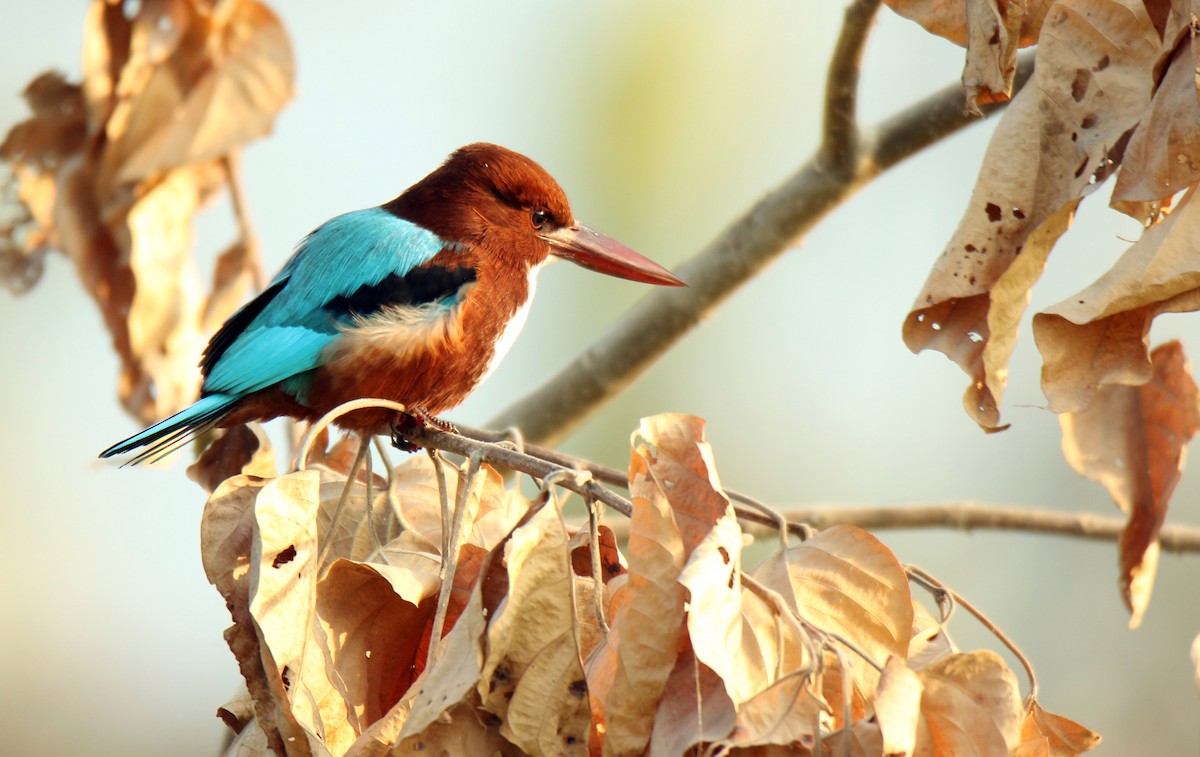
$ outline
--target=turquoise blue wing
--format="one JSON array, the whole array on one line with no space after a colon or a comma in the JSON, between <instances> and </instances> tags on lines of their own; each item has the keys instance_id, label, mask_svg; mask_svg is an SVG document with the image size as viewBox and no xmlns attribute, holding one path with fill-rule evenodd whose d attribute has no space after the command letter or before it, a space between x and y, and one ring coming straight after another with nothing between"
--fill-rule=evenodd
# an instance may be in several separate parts
<instances>
[{"instance_id":1,"label":"turquoise blue wing","mask_svg":"<svg viewBox=\"0 0 1200 757\"><path fill-rule=\"evenodd\" d=\"M393 277L402 277L431 260L447 245L436 234L377 207L337 216L309 234L270 286L228 321L210 342L200 366L205 375L203 394L219 393L243 396L320 367L325 349L340 336L339 327L348 322L349 313L327 305Z\"/></svg>"}]
</instances>

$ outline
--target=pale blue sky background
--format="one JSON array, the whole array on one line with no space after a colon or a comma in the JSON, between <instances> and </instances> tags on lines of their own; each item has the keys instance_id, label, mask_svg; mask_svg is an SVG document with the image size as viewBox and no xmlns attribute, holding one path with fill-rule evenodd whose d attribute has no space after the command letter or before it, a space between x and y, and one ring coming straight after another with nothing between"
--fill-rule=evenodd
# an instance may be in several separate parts
<instances>
[{"instance_id":1,"label":"pale blue sky background","mask_svg":"<svg viewBox=\"0 0 1200 757\"><path fill-rule=\"evenodd\" d=\"M385 201L430 170L456 146L481 139L502 143L540 160L566 189L579 217L670 266L692 255L742 209L797 168L816 146L820 88L844 4L768 0L740 3L614 0L562 3L516 2L277 4L295 41L299 97L280 119L275 135L245 153L247 192L271 270L281 264L298 238L332 214ZM771 503L899 504L965 500L1110 514L1114 509L1101 487L1076 477L1061 459L1057 420L1044 409L1028 325L1015 355L1004 415L1012 430L985 437L959 409L965 377L940 355L910 355L899 338L901 320L963 210L992 124L984 123L902 166L846 204L562 446L567 450L623 466L629 433L641 415L671 410L706 416L723 482ZM181 470L118 469L95 462L97 451L137 429L115 400L116 362L95 312L63 258L53 257L39 288L20 300L1 293L0 450L0 727L10 754L214 755L222 733L213 711L237 688L237 668L220 635L230 618L201 571L197 535L204 495ZM1194 753L1200 740L1189 644L1200 628L1199 558L1164 555L1154 599L1142 629L1126 631L1113 546L1048 537L931 531L881 534L902 560L922 565L978 604L1025 649L1039 671L1042 704L1104 733L1100 755ZM545 273L526 331L496 376L451 417L476 425L541 382L645 293L638 286L555 265ZM18 92L38 72L54 66L78 77L83 1L49 0L8 7L0 47L0 128L25 116ZM961 52L884 11L867 55L863 107L867 118L881 117L959 76ZM1034 307L1049 305L1090 283L1138 233L1136 225L1101 206L1090 199L1034 295ZM1200 473L1193 470L1176 491L1172 519L1196 523ZM1195 317L1172 317L1155 327L1155 342L1181 334L1194 357L1200 353ZM221 204L201 224L200 244L212 251L228 241L227 209ZM994 643L962 613L951 631L964 649Z\"/></svg>"}]
</instances>

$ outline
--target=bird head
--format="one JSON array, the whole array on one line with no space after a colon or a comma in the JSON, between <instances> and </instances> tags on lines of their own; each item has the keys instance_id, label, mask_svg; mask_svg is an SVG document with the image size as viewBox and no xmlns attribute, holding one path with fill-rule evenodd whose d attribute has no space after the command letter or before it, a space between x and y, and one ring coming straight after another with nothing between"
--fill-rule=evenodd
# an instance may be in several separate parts
<instances>
[{"instance_id":1,"label":"bird head","mask_svg":"<svg viewBox=\"0 0 1200 757\"><path fill-rule=\"evenodd\" d=\"M649 284L680 286L685 284L663 267L612 238L576 221L561 186L537 163L518 153L493 144L475 143L456 150L445 163L385 207L400 216L424 226L448 241L487 247L493 254L507 256L513 265L535 266L551 255L604 274Z\"/></svg>"}]
</instances>

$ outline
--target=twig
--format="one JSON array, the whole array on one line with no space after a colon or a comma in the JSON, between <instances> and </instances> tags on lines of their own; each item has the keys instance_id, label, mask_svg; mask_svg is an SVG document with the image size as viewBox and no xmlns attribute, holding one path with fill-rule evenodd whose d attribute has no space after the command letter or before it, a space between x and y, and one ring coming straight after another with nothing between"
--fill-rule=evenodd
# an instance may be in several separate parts
<instances>
[{"instance_id":1,"label":"twig","mask_svg":"<svg viewBox=\"0 0 1200 757\"><path fill-rule=\"evenodd\" d=\"M1025 669L1031 687L1025 699L1026 706L1036 698L1038 686L1033 666L1016 644L994 623L962 596L924 570L914 565L906 565L905 570L909 577L931 591L943 592L951 597L957 605L960 605L969 612L990 632L1009 649Z\"/></svg>"},{"instance_id":2,"label":"twig","mask_svg":"<svg viewBox=\"0 0 1200 757\"><path fill-rule=\"evenodd\" d=\"M979 120L964 113L962 85L954 84L889 118L873 130L859 130L854 121L855 94L844 90L833 93L826 111L822 147L790 178L756 202L701 251L678 268L677 274L690 285L686 288L659 289L650 293L559 373L490 420L489 427L519 427L529 441L554 445L602 404L634 380L649 365L715 309L738 288L795 243L862 186L906 158ZM873 13L871 1L861 0L851 7L829 73L858 71L858 62ZM1031 55L1019 60L1014 89L1021 88L1034 68ZM850 166L853 170L829 170L834 155L839 166ZM984 107L985 114L1001 108L1004 103Z\"/></svg>"},{"instance_id":3,"label":"twig","mask_svg":"<svg viewBox=\"0 0 1200 757\"><path fill-rule=\"evenodd\" d=\"M266 276L259 245L250 220L250 215L242 181L240 150L235 149L224 155L222 161L231 198L231 202L245 254L246 262L251 274L251 279L256 291L262 291L266 285Z\"/></svg>"},{"instance_id":4,"label":"twig","mask_svg":"<svg viewBox=\"0 0 1200 757\"><path fill-rule=\"evenodd\" d=\"M808 527L821 529L840 524L848 524L870 529L906 528L949 528L965 530L986 529L1046 533L1107 541L1117 540L1127 524L1119 518L1082 513L1068 513L1036 510L1008 506L971 503L947 503L931 505L903 505L865 508L828 506L786 509L779 512L787 523L788 532L806 539L812 534ZM587 469L598 481L627 488L627 478L624 472L540 446L527 444L525 448L528 454L563 467ZM1162 550L1180 553L1200 552L1200 529L1186 526L1164 526L1158 535ZM735 507L738 517L750 524L744 529L753 534L773 534L778 527L777 519L744 507ZM459 425L459 434L481 441L501 440L509 437L502 433ZM733 500L754 507L761 507L753 498L726 488L725 493ZM612 524L619 535L620 524Z\"/></svg>"}]
</instances>

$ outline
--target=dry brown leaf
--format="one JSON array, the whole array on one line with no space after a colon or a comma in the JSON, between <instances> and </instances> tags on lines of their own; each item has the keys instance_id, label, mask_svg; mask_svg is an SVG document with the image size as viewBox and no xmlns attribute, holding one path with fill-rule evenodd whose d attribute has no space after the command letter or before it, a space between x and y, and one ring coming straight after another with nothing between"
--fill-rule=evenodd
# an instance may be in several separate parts
<instances>
[{"instance_id":1,"label":"dry brown leaf","mask_svg":"<svg viewBox=\"0 0 1200 757\"><path fill-rule=\"evenodd\" d=\"M824 701L813 692L810 675L806 670L783 675L772 681L768 687L757 693L738 707L736 728L728 742L738 747L774 745L806 750L815 747L821 712L829 710Z\"/></svg>"},{"instance_id":2,"label":"dry brown leaf","mask_svg":"<svg viewBox=\"0 0 1200 757\"><path fill-rule=\"evenodd\" d=\"M195 361L213 327L233 312L246 288L240 284L254 263L251 255L223 256L214 283L216 298L206 297L191 256L193 217L229 179L227 158L248 141L264 134L291 95L292 65L289 41L276 17L257 0L230 0L215 5L203 0L159 0L142 3L127 18L125 4L93 0L87 13L84 37L84 82L78 87L50 74L34 81L27 94L34 116L11 130L2 147L28 211L17 216L14 227L0 221L0 274L11 288L29 288L37 279L43 254L57 248L74 261L81 282L97 303L121 361L119 396L125 408L142 422L154 421L192 402L198 387ZM244 237L234 247L249 250L254 241Z\"/></svg>"},{"instance_id":3,"label":"dry brown leaf","mask_svg":"<svg viewBox=\"0 0 1200 757\"><path fill-rule=\"evenodd\" d=\"M978 113L977 105L1008 99L1011 94L1016 64L1017 49L1035 43L1047 12L1052 4L1051 0L1026 0L1022 2L1008 2L993 0L886 0L886 4L897 13L918 23L928 31L967 48L967 55L962 78L967 97L966 109Z\"/></svg>"},{"instance_id":4,"label":"dry brown leaf","mask_svg":"<svg viewBox=\"0 0 1200 757\"><path fill-rule=\"evenodd\" d=\"M1053 5L1041 29L1037 68L1029 85L1018 94L1001 119L991 141L966 214L930 274L903 326L904 342L914 353L930 348L942 351L972 378L963 401L968 414L986 430L1000 429L998 403L1003 389L1015 326L1024 308L1028 289L1039 275L1048 250L1069 222L1070 208L1112 172L1124 146L1123 138L1140 118L1149 101L1152 68L1158 49L1158 36L1140 0L1064 0ZM999 295L996 287L1027 248L1039 257L1009 274Z\"/></svg>"},{"instance_id":5,"label":"dry brown leaf","mask_svg":"<svg viewBox=\"0 0 1200 757\"><path fill-rule=\"evenodd\" d=\"M398 736L400 740L422 733L447 710L466 700L478 684L484 663L482 642L486 626L480 589L478 585L471 593L469 601L456 622L437 647L437 657L427 663L421 682L410 695L412 703Z\"/></svg>"},{"instance_id":6,"label":"dry brown leaf","mask_svg":"<svg viewBox=\"0 0 1200 757\"><path fill-rule=\"evenodd\" d=\"M1046 711L1035 701L1031 701L1026 711L1021 731L1021 743L1013 753L1014 757L1074 757L1090 750L1099 744L1102 739L1099 735L1068 719Z\"/></svg>"},{"instance_id":7,"label":"dry brown leaf","mask_svg":"<svg viewBox=\"0 0 1200 757\"><path fill-rule=\"evenodd\" d=\"M604 755L639 754L645 747L653 729L655 709L677 660L677 647L683 625L686 591L676 582L685 562L684 542L670 502L651 471L658 456L658 446L646 438L646 421L634 435L629 474L632 509L628 547L628 573L614 580L609 612L611 632L587 661L587 684L593 700L593 712L603 713Z\"/></svg>"},{"instance_id":8,"label":"dry brown leaf","mask_svg":"<svg viewBox=\"0 0 1200 757\"><path fill-rule=\"evenodd\" d=\"M1034 338L1043 358L1042 387L1053 412L1080 412L1088 408L1105 385L1141 385L1150 380L1152 371L1148 349L1148 334L1154 318L1162 313L1200 310L1200 275L1195 262L1195 251L1200 248L1200 203L1192 192L1163 220L1146 230L1109 271L1088 288L1033 317Z\"/></svg>"},{"instance_id":9,"label":"dry brown leaf","mask_svg":"<svg viewBox=\"0 0 1200 757\"><path fill-rule=\"evenodd\" d=\"M273 449L268 438L259 424L248 424L215 431L213 440L187 469L187 476L211 494L221 482L234 475L243 474L265 478L275 477L276 467Z\"/></svg>"},{"instance_id":10,"label":"dry brown leaf","mask_svg":"<svg viewBox=\"0 0 1200 757\"><path fill-rule=\"evenodd\" d=\"M870 705L868 698L870 690L864 692L855 682L849 670L843 675L842 660L848 660L847 654L837 653L827 647L822 653L822 667L816 681L822 698L828 705L833 729L841 729L849 724L853 724L867 715ZM847 701L845 685L849 683L849 696Z\"/></svg>"},{"instance_id":11,"label":"dry brown leaf","mask_svg":"<svg viewBox=\"0 0 1200 757\"><path fill-rule=\"evenodd\" d=\"M913 626L913 610L907 575L893 554L871 534L855 526L835 526L818 533L801 544L767 560L753 573L754 577L783 596L793 611L824 632L836 634L852 642L881 667L891 655L903 658L907 655ZM861 691L874 691L878 676L876 669L851 657L847 663Z\"/></svg>"},{"instance_id":12,"label":"dry brown leaf","mask_svg":"<svg viewBox=\"0 0 1200 757\"><path fill-rule=\"evenodd\" d=\"M505 551L509 580L507 600L490 620L487 632L487 650L478 686L483 709L501 718L500 734L532 755L585 755L592 723L587 685L576 636L573 595L573 577L568 558L566 529L556 503L550 502L514 531Z\"/></svg>"},{"instance_id":13,"label":"dry brown leaf","mask_svg":"<svg viewBox=\"0 0 1200 757\"><path fill-rule=\"evenodd\" d=\"M914 596L913 605L914 614L913 631L909 643L906 663L914 670L918 670L938 659L959 651L938 619L922 604Z\"/></svg>"},{"instance_id":14,"label":"dry brown leaf","mask_svg":"<svg viewBox=\"0 0 1200 757\"><path fill-rule=\"evenodd\" d=\"M1155 78L1157 84L1149 110L1133 133L1126 151L1113 193L1112 206L1143 222L1152 221L1161 202L1200 181L1200 98L1197 91L1196 70L1200 47L1189 25L1180 23L1176 36L1167 40L1175 45L1173 52L1168 46L1163 72Z\"/></svg>"},{"instance_id":15,"label":"dry brown leaf","mask_svg":"<svg viewBox=\"0 0 1200 757\"><path fill-rule=\"evenodd\" d=\"M372 565L338 559L317 585L315 609L323 634L315 636L309 643L316 644L324 640L328 677L350 711L350 724L356 735L384 716L411 686L420 649L421 629L433 621L437 587L416 601L401 593L410 581L403 570L384 565Z\"/></svg>"},{"instance_id":16,"label":"dry brown leaf","mask_svg":"<svg viewBox=\"0 0 1200 757\"><path fill-rule=\"evenodd\" d=\"M326 665L325 650L316 642L318 557L317 514L320 501L320 480L317 471L299 471L268 481L255 498L255 538L251 550L249 608L262 648L262 659L268 680L277 681L283 696L275 701L290 703L290 716L303 730L310 743L319 743L336 753L343 753L357 737L349 703L342 697L333 678L335 672Z\"/></svg>"},{"instance_id":17,"label":"dry brown leaf","mask_svg":"<svg viewBox=\"0 0 1200 757\"><path fill-rule=\"evenodd\" d=\"M913 754L915 748L923 688L922 680L901 658L893 656L888 659L874 695L874 705L875 717L881 729L883 754L901 756Z\"/></svg>"},{"instance_id":18,"label":"dry brown leaf","mask_svg":"<svg viewBox=\"0 0 1200 757\"><path fill-rule=\"evenodd\" d=\"M420 734L405 738L385 753L389 757L399 757L403 755L416 755L423 757L438 755L449 757L456 755L478 755L490 757L523 757L526 753L504 739L495 727L481 722L478 713L478 705L473 702L463 702L448 712L444 719L433 723Z\"/></svg>"},{"instance_id":19,"label":"dry brown leaf","mask_svg":"<svg viewBox=\"0 0 1200 757\"><path fill-rule=\"evenodd\" d=\"M729 697L719 675L697 660L690 647L679 654L657 707L648 753L648 757L673 757L687 753L694 745L706 742L720 742L734 730L736 713L734 703Z\"/></svg>"},{"instance_id":20,"label":"dry brown leaf","mask_svg":"<svg viewBox=\"0 0 1200 757\"><path fill-rule=\"evenodd\" d=\"M1017 683L1014 676L997 654L987 649L973 652L956 654L938 661L917 672L924 688L921 700L921 717L916 754L1009 754L1019 744L1023 711Z\"/></svg>"},{"instance_id":21,"label":"dry brown leaf","mask_svg":"<svg viewBox=\"0 0 1200 757\"><path fill-rule=\"evenodd\" d=\"M1103 484L1119 507L1131 516L1120 540L1121 584L1126 603L1132 612L1131 627L1137 627L1148 603L1158 556L1157 535L1166 515L1169 500L1182 472L1187 444L1200 427L1200 396L1179 342L1173 341L1156 348L1151 356L1153 379L1142 386L1106 386L1097 393L1095 401L1084 412L1060 414L1065 458L1078 473Z\"/></svg>"}]
</instances>

